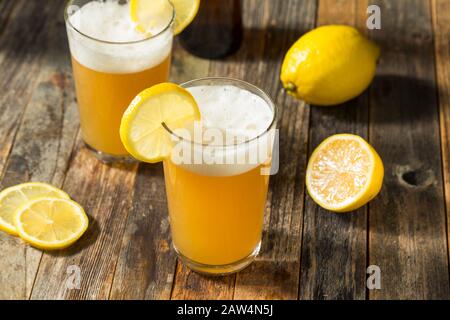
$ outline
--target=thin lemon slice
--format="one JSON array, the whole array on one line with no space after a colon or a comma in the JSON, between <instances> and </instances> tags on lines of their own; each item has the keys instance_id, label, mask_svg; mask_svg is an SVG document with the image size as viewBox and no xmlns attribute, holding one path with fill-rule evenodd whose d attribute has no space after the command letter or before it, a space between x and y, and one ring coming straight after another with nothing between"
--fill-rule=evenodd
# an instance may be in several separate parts
<instances>
[{"instance_id":1,"label":"thin lemon slice","mask_svg":"<svg viewBox=\"0 0 450 320\"><path fill-rule=\"evenodd\" d=\"M43 183L26 183L11 187L4 190L0 193L0 230L4 231L12 235L18 235L14 222L14 215L18 209L29 201L45 197L54 197L58 198L69 199L69 196L61 190L53 186Z\"/></svg>"},{"instance_id":2,"label":"thin lemon slice","mask_svg":"<svg viewBox=\"0 0 450 320\"><path fill-rule=\"evenodd\" d=\"M163 30L172 19L173 11L175 9L174 34L176 35L182 32L193 20L197 14L200 4L200 0L148 0L130 0L130 15L132 20L136 25L137 30L141 32L153 34Z\"/></svg>"},{"instance_id":3,"label":"thin lemon slice","mask_svg":"<svg viewBox=\"0 0 450 320\"><path fill-rule=\"evenodd\" d=\"M306 185L309 194L317 204L326 209L337 212L347 212L355 210L363 206L373 199L381 190L384 174L384 167L381 159L375 150L362 138L356 135L344 134L339 135L335 135L322 142L312 155L308 165L306 177Z\"/></svg>"},{"instance_id":4,"label":"thin lemon slice","mask_svg":"<svg viewBox=\"0 0 450 320\"><path fill-rule=\"evenodd\" d=\"M144 162L155 163L163 160L170 155L171 147L171 137L163 126L164 122L170 129L175 129L182 128L186 124L194 121L200 119L200 112L195 100L187 90L175 84L169 83L162 83L145 90L138 95L133 101L123 116L120 129L120 134L122 142L129 153L135 158Z\"/></svg>"},{"instance_id":5,"label":"thin lemon slice","mask_svg":"<svg viewBox=\"0 0 450 320\"><path fill-rule=\"evenodd\" d=\"M140 32L152 35L157 34L166 28L172 21L174 14L174 8L168 0L130 0L130 15L131 19L136 25L136 29Z\"/></svg>"},{"instance_id":6,"label":"thin lemon slice","mask_svg":"<svg viewBox=\"0 0 450 320\"><path fill-rule=\"evenodd\" d=\"M82 207L74 201L66 199L50 198L42 198L31 201L19 209L14 217L14 221L18 232L21 238L33 246L43 250L54 250L63 249L71 245L79 239L88 228L89 221L87 216Z\"/></svg>"},{"instance_id":7,"label":"thin lemon slice","mask_svg":"<svg viewBox=\"0 0 450 320\"><path fill-rule=\"evenodd\" d=\"M171 0L171 1L175 8L176 13L174 25L174 31L175 35L180 33L193 21L197 14L200 6L200 0Z\"/></svg>"}]
</instances>

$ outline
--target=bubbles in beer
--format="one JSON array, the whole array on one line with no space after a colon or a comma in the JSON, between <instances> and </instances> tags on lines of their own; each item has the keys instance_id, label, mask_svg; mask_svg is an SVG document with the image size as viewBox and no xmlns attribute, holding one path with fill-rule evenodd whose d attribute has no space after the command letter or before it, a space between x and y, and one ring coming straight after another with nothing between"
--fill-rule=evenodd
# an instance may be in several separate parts
<instances>
[{"instance_id":1,"label":"bubbles in beer","mask_svg":"<svg viewBox=\"0 0 450 320\"><path fill-rule=\"evenodd\" d=\"M237 141L247 141L257 137L264 133L269 127L273 119L273 112L264 100L260 97L248 91L235 86L227 85L223 86L203 86L193 87L188 89L192 94L198 103L202 116L202 125L204 129L218 129L224 132L227 136L231 136Z\"/></svg>"},{"instance_id":2,"label":"bubbles in beer","mask_svg":"<svg viewBox=\"0 0 450 320\"><path fill-rule=\"evenodd\" d=\"M187 88L197 101L201 114L201 121L191 125L181 130L174 130L177 136L182 137L185 141L175 141L175 146L172 153L172 162L194 173L209 176L231 176L241 174L252 170L260 165L268 162L272 155L272 150L274 139L274 129L272 125L274 118L274 111L267 101L261 97L249 91L236 86L228 85L207 85Z\"/></svg>"}]
</instances>

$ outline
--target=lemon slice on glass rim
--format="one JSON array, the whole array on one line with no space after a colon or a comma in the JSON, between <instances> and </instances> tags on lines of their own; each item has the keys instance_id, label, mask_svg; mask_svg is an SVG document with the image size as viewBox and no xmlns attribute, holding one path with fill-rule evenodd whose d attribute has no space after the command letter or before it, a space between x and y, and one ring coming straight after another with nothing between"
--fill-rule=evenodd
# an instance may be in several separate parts
<instances>
[{"instance_id":1,"label":"lemon slice on glass rim","mask_svg":"<svg viewBox=\"0 0 450 320\"><path fill-rule=\"evenodd\" d=\"M200 119L200 113L198 105L192 95L185 89L173 83L162 83L145 90L136 97L125 112L121 121L120 132L121 139L127 151L136 159L144 162L155 163L162 161L170 155L172 144L171 138L163 124L170 128L182 128L187 124Z\"/></svg>"},{"instance_id":2,"label":"lemon slice on glass rim","mask_svg":"<svg viewBox=\"0 0 450 320\"><path fill-rule=\"evenodd\" d=\"M309 161L306 176L306 185L309 194L316 203L325 209L336 212L349 212L357 209L363 206L377 196L381 189L384 175L384 169L382 161L380 157L373 147L362 138L358 136L349 134L339 134L331 137L322 142L313 153Z\"/></svg>"},{"instance_id":3,"label":"lemon slice on glass rim","mask_svg":"<svg viewBox=\"0 0 450 320\"><path fill-rule=\"evenodd\" d=\"M175 18L173 27L175 35L181 33L193 20L197 14L200 4L200 0L130 0L130 15L131 19L136 25L137 30L143 33L151 33L152 29L158 26L162 26L167 25L167 21L171 21L175 9Z\"/></svg>"}]
</instances>

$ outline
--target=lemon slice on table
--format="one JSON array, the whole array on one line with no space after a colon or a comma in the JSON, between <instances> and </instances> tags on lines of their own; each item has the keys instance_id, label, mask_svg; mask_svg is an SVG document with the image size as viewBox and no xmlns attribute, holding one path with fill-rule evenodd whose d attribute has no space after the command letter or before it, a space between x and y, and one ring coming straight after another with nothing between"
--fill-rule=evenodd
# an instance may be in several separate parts
<instances>
[{"instance_id":1,"label":"lemon slice on table","mask_svg":"<svg viewBox=\"0 0 450 320\"><path fill-rule=\"evenodd\" d=\"M4 231L12 235L18 235L17 230L14 224L14 216L18 209L29 201L45 197L52 197L65 199L69 199L69 196L61 190L53 186L43 183L26 183L5 189L0 194L0 230Z\"/></svg>"},{"instance_id":2,"label":"lemon slice on table","mask_svg":"<svg viewBox=\"0 0 450 320\"><path fill-rule=\"evenodd\" d=\"M191 94L185 89L175 84L169 83L162 83L145 90L136 97L125 112L122 119L120 130L121 139L127 151L135 158L141 161L152 163L160 162L170 155L171 147L171 138L163 126L163 122L170 128L176 129L183 128L186 124L194 121L200 119L200 112L197 103Z\"/></svg>"},{"instance_id":3,"label":"lemon slice on table","mask_svg":"<svg viewBox=\"0 0 450 320\"><path fill-rule=\"evenodd\" d=\"M200 4L200 0L137 0L131 0L130 5L130 15L133 22L136 23L136 27L138 31L146 33L153 33L150 31L159 27L163 27L172 19L173 9L175 9L174 34L176 35L182 32L193 20L197 14Z\"/></svg>"},{"instance_id":4,"label":"lemon slice on table","mask_svg":"<svg viewBox=\"0 0 450 320\"><path fill-rule=\"evenodd\" d=\"M22 239L37 248L44 250L54 250L67 248L79 239L88 228L89 221L87 216L82 207L74 201L66 199L50 198L41 198L29 202L18 210L14 218L18 233Z\"/></svg>"},{"instance_id":5,"label":"lemon slice on table","mask_svg":"<svg viewBox=\"0 0 450 320\"><path fill-rule=\"evenodd\" d=\"M313 152L308 165L306 176L306 185L309 194L317 204L326 209L336 212L347 212L355 210L363 206L373 199L381 190L384 174L384 167L381 159L375 150L362 138L356 135L344 134L335 135L327 139Z\"/></svg>"}]
</instances>

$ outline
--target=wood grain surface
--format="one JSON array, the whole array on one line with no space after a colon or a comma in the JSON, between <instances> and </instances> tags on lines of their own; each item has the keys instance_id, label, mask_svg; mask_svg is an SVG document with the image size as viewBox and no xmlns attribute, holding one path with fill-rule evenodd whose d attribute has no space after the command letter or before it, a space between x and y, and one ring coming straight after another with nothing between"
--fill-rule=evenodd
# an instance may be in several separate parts
<instances>
[{"instance_id":1,"label":"wood grain surface","mask_svg":"<svg viewBox=\"0 0 450 320\"><path fill-rule=\"evenodd\" d=\"M365 299L366 255L366 242L367 208L365 207L352 214L347 215L337 214L332 214L316 205L312 199L308 196L305 203L305 214L302 252L301 283L300 298L305 299ZM311 117L309 147L309 155L325 139L333 134L344 133L350 133L359 135L367 139L368 133L368 100L366 92L362 96L344 105L331 108L315 106L311 108ZM364 9L368 7L361 1L328 1L320 1L317 26L335 23L352 25L356 27L361 25L360 20L364 22Z\"/></svg>"},{"instance_id":2,"label":"wood grain surface","mask_svg":"<svg viewBox=\"0 0 450 320\"><path fill-rule=\"evenodd\" d=\"M0 299L358 299L450 299L449 263L450 143L450 0L374 0L369 3L379 5L382 15L382 30L368 30L366 26L368 0L242 0L243 44L235 54L223 60L206 60L191 55L176 40L174 49L171 80L178 83L206 76L226 76L246 80L260 87L270 95L280 109L280 172L272 178L266 210L262 252L254 264L239 274L220 278L209 278L193 273L177 259L171 243L162 166L133 163L108 166L97 161L84 146L80 136L76 101L63 15L64 3L33 0L0 0L0 189L27 181L49 182L65 190L87 210L91 224L86 234L76 245L62 252L48 253L33 249L17 239L0 232ZM327 24L352 24L378 43L382 49L377 76L370 88L357 99L336 107L309 106L286 95L278 78L284 53L299 37L312 28ZM321 141L334 133L355 133L369 140L383 158L386 176L381 195L367 206L349 214L333 214L317 206L307 194L304 182L308 157ZM366 286L366 270L371 264L381 267L381 290L369 290ZM67 286L72 265L80 269L82 277L81 288L71 289Z\"/></svg>"},{"instance_id":3,"label":"wood grain surface","mask_svg":"<svg viewBox=\"0 0 450 320\"><path fill-rule=\"evenodd\" d=\"M436 65L439 106L440 126L441 150L442 158L445 198L445 203L447 222L447 249L449 253L449 265L450 263L450 249L448 245L450 242L450 236L449 232L450 224L450 62L450 15L446 13L450 12L450 1L440 0L432 0L433 25L435 45L435 51Z\"/></svg>"},{"instance_id":4,"label":"wood grain surface","mask_svg":"<svg viewBox=\"0 0 450 320\"><path fill-rule=\"evenodd\" d=\"M393 14L385 15L381 32L373 32L372 37L382 45L383 55L379 65L379 72L370 92L370 140L383 157L385 165L385 184L381 194L369 207L369 263L377 265L383 270L382 290L370 292L370 297L376 299L416 299L449 298L449 279L447 249L446 224L439 135L439 117L434 53L433 48L433 35L430 3L422 0L410 1L404 0L392 2L376 1L383 11L388 9Z\"/></svg>"}]
</instances>

